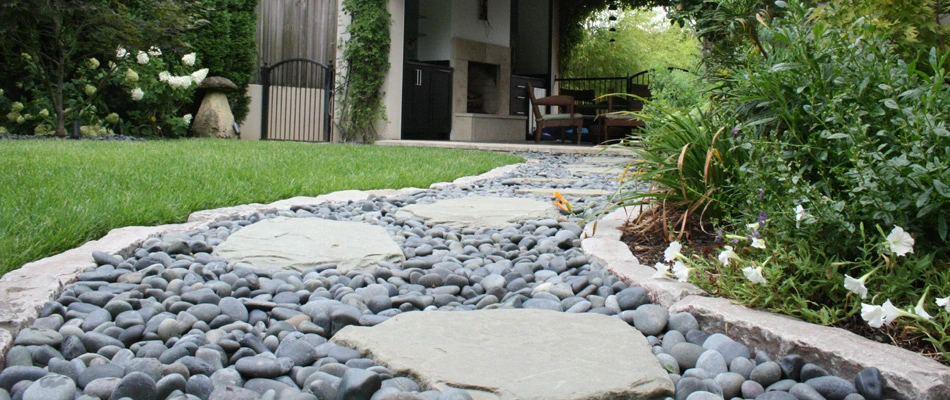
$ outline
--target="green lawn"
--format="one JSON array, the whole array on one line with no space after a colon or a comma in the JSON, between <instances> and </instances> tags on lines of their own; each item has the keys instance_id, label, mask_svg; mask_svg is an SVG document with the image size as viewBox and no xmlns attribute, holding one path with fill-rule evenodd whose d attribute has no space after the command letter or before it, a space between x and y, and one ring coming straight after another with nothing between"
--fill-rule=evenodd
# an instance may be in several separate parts
<instances>
[{"instance_id":1,"label":"green lawn","mask_svg":"<svg viewBox=\"0 0 950 400\"><path fill-rule=\"evenodd\" d=\"M99 238L114 228L133 225L153 225L182 222L194 211L250 203L265 203L296 196L315 196L345 189L367 189L425 187L432 183L485 172L496 167L522 161L519 157L501 153L425 148L194 139L190 140L135 142L52 141L0 141L0 275L29 262L76 247L87 241Z\"/></svg>"}]
</instances>

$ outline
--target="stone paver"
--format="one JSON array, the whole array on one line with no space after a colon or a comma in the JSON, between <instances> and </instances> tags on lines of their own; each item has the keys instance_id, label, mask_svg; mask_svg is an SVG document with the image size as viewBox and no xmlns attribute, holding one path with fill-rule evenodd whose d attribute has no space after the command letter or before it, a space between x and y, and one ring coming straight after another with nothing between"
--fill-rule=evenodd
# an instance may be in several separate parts
<instances>
[{"instance_id":1,"label":"stone paver","mask_svg":"<svg viewBox=\"0 0 950 400\"><path fill-rule=\"evenodd\" d=\"M524 188L522 189L517 189L515 193L522 194L534 194L544 196L553 197L553 192L557 191L564 197L585 197L604 196L614 192L596 189L571 189L569 188L561 189L543 188L545 189L531 188Z\"/></svg>"},{"instance_id":2,"label":"stone paver","mask_svg":"<svg viewBox=\"0 0 950 400\"><path fill-rule=\"evenodd\" d=\"M575 164L566 166L566 169L576 176L581 176L593 174L613 174L619 176L624 172L624 166L615 165L609 166L586 164Z\"/></svg>"},{"instance_id":3,"label":"stone paver","mask_svg":"<svg viewBox=\"0 0 950 400\"><path fill-rule=\"evenodd\" d=\"M423 384L442 390L454 387L466 389L474 399L604 399L655 398L672 395L674 388L667 374L651 351L651 347L640 332L619 319L597 314L572 314L543 310L513 309L464 312L436 312L404 313L374 327L347 326L333 337L333 342L357 349L398 373L414 376Z\"/></svg>"},{"instance_id":4,"label":"stone paver","mask_svg":"<svg viewBox=\"0 0 950 400\"><path fill-rule=\"evenodd\" d=\"M326 263L336 263L338 269L344 274L353 270L372 270L379 261L399 262L405 260L402 250L382 227L356 222L335 221L312 218L275 218L250 225L232 235L215 249L215 254L232 261L243 261L263 269L277 268L302 270Z\"/></svg>"},{"instance_id":5,"label":"stone paver","mask_svg":"<svg viewBox=\"0 0 950 400\"><path fill-rule=\"evenodd\" d=\"M442 200L429 204L417 204L406 206L396 212L394 216L403 218L420 217L431 223L457 227L490 228L502 228L521 221L537 219L557 218L559 215L552 203L548 203L530 199L477 196L470 197Z\"/></svg>"}]
</instances>

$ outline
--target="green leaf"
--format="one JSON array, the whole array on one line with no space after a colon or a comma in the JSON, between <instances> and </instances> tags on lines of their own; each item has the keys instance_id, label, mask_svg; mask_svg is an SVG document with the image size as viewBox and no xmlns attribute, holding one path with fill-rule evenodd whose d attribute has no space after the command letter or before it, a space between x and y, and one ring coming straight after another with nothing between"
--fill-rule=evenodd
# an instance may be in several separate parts
<instances>
[{"instance_id":1,"label":"green leaf","mask_svg":"<svg viewBox=\"0 0 950 400\"><path fill-rule=\"evenodd\" d=\"M941 239L945 241L947 238L947 222L945 218L944 214L939 214L937 220L937 224L938 234Z\"/></svg>"},{"instance_id":2,"label":"green leaf","mask_svg":"<svg viewBox=\"0 0 950 400\"><path fill-rule=\"evenodd\" d=\"M883 102L886 107L893 109L899 109L899 107L896 101L892 99L885 99Z\"/></svg>"},{"instance_id":3,"label":"green leaf","mask_svg":"<svg viewBox=\"0 0 950 400\"><path fill-rule=\"evenodd\" d=\"M949 198L950 198L950 188L939 180L936 179L933 181L934 187L939 194L944 197Z\"/></svg>"},{"instance_id":4,"label":"green leaf","mask_svg":"<svg viewBox=\"0 0 950 400\"><path fill-rule=\"evenodd\" d=\"M792 62L787 63L780 63L776 64L770 68L769 72L778 72L798 69L802 67L802 63Z\"/></svg>"}]
</instances>

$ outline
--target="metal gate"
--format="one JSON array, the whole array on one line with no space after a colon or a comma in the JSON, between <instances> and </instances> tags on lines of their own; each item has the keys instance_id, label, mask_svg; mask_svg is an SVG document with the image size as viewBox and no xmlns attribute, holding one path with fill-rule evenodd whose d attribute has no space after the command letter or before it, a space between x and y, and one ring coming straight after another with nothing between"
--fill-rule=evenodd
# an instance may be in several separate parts
<instances>
[{"instance_id":1,"label":"metal gate","mask_svg":"<svg viewBox=\"0 0 950 400\"><path fill-rule=\"evenodd\" d=\"M261 69L263 111L262 115L261 138L266 140L306 141L311 142L330 141L332 114L334 71L332 67L309 59L291 58L279 62L271 66L264 65Z\"/></svg>"}]
</instances>

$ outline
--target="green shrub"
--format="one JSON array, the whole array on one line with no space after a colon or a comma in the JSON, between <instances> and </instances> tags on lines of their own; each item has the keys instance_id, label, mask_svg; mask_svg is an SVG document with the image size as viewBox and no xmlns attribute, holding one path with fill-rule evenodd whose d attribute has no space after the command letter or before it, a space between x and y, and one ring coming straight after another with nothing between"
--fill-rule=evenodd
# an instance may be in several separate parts
<instances>
[{"instance_id":1,"label":"green shrub","mask_svg":"<svg viewBox=\"0 0 950 400\"><path fill-rule=\"evenodd\" d=\"M229 102L236 121L240 123L245 119L249 111L250 98L246 96L247 89L257 70L257 48L255 35L257 18L256 10L258 0L201 0L196 7L200 21L195 29L188 31L185 40L193 51L197 52L205 67L209 68L211 76L221 76L229 79L238 86L238 90L228 94Z\"/></svg>"},{"instance_id":2,"label":"green shrub","mask_svg":"<svg viewBox=\"0 0 950 400\"><path fill-rule=\"evenodd\" d=\"M720 211L720 239L725 246L718 259L684 258L697 272L690 277L707 290L747 303L829 325L861 317L874 328L893 323L900 328L889 332L904 338L925 338L949 362L950 302L947 225L950 220L950 132L947 128L950 91L944 66L947 56L933 49L926 57L928 66L902 61L887 32L861 19L848 26L835 26L798 2L790 2L777 19L762 18L756 33L759 40L746 42L743 62L719 64L714 75L727 77L705 114L666 113L679 117L646 121L643 175L660 187L660 196L687 200L686 205L693 208L698 198L708 203L701 206ZM700 163L702 152L690 148L705 148L715 162ZM684 149L678 160L674 156L677 145ZM715 136L723 127L730 133ZM713 194L705 200L703 190ZM716 175L704 172L712 167Z\"/></svg>"},{"instance_id":3,"label":"green shrub","mask_svg":"<svg viewBox=\"0 0 950 400\"><path fill-rule=\"evenodd\" d=\"M389 68L389 48L391 40L389 33L391 22L391 17L386 7L387 0L342 0L342 9L352 17L351 23L346 27L349 37L343 45L343 65L339 70L337 96L340 105L337 109L340 130L344 140L366 143L376 142L377 134L373 124L385 117L385 108L382 102L382 85Z\"/></svg>"}]
</instances>

